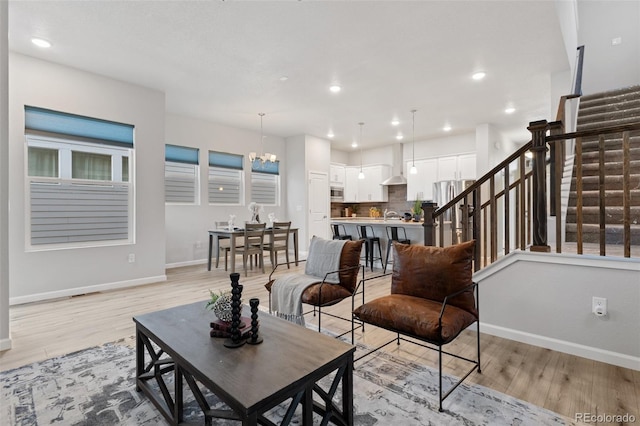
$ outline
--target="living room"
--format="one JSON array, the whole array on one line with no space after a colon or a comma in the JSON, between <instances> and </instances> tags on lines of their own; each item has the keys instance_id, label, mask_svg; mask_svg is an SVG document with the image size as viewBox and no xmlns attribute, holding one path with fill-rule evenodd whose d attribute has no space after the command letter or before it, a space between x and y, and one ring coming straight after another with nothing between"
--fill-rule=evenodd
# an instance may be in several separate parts
<instances>
[{"instance_id":1,"label":"living room","mask_svg":"<svg viewBox=\"0 0 640 426\"><path fill-rule=\"evenodd\" d=\"M9 109L3 118L3 147L1 163L3 187L2 198L3 212L11 201L12 208L7 216L3 213L3 256L0 285L0 336L5 357L20 348L20 333L11 324L23 303L44 307L49 303L58 308L59 298L80 303L84 298L71 298L77 295L151 284L173 279L180 271L167 270L167 266L184 266L204 269L207 230L216 216L225 219L232 213L240 218L248 215L246 206L214 209L209 206L188 211L184 207L164 206L164 143L176 143L197 146L204 152L211 149L232 150L237 153L255 151L259 139L257 111L250 113L257 127L236 127L168 111L169 100L165 92L86 71L7 49L2 63L9 80L2 93ZM26 250L27 223L25 182L24 105L53 108L135 125L135 218L135 239L128 244L63 250ZM637 67L623 67L605 57L593 66L589 81L592 91L638 84ZM289 181L284 171L281 190L287 201L269 210L279 217L295 217L298 202L294 182ZM299 159L289 158L285 154L290 148L285 137L271 134L267 140L267 149L280 154L285 164L299 163ZM38 353L40 358L60 355L73 344L62 339L59 347ZM330 141L315 139L324 157L316 161L328 164L331 147ZM107 333L96 343L83 342L84 347L122 338ZM626 48L634 37L625 33L621 47ZM207 283L199 283L199 297L206 296ZM266 115L265 124L268 134L270 116ZM223 273L215 278L226 285ZM10 19L3 33L12 29ZM167 297L183 297L168 292ZM629 335L621 335L620 340L629 339ZM303 234L302 241L307 241L309 235ZM588 34L580 34L588 42ZM131 253L136 261L129 262Z\"/></svg>"}]
</instances>

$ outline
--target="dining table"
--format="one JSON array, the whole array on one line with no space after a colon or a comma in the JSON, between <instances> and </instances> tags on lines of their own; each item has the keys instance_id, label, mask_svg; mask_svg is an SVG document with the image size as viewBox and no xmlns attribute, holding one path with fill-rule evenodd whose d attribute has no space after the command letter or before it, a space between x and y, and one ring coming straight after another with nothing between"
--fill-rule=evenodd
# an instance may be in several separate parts
<instances>
[{"instance_id":1,"label":"dining table","mask_svg":"<svg viewBox=\"0 0 640 426\"><path fill-rule=\"evenodd\" d=\"M219 256L220 248L220 240L229 239L230 263L230 273L235 273L235 263L237 242L238 238L244 237L244 229L240 228L234 228L231 230L225 227L209 230L208 271L211 271L213 248L213 240L216 239L216 248ZM293 242L294 254L294 262L297 267L299 263L298 230L298 228L290 228L290 230ZM272 227L267 227L265 230L265 237L269 235L272 231Z\"/></svg>"}]
</instances>

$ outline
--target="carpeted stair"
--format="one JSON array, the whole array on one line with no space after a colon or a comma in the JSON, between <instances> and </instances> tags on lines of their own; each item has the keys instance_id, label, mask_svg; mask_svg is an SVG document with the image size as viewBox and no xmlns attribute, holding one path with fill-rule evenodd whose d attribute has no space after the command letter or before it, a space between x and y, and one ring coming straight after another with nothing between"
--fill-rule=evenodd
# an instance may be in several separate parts
<instances>
[{"instance_id":1,"label":"carpeted stair","mask_svg":"<svg viewBox=\"0 0 640 426\"><path fill-rule=\"evenodd\" d=\"M608 92L582 96L580 102L577 127L578 131L640 122L640 85ZM605 138L605 192L606 244L623 244L623 202L622 197L623 181L623 166L622 135L618 134ZM583 243L599 243L599 203L598 176L599 170L598 137L583 140L582 148L583 180ZM640 132L631 133L630 142L631 233L631 244L640 246ZM566 222L566 241L575 242L577 237L576 212L576 178L574 165Z\"/></svg>"}]
</instances>

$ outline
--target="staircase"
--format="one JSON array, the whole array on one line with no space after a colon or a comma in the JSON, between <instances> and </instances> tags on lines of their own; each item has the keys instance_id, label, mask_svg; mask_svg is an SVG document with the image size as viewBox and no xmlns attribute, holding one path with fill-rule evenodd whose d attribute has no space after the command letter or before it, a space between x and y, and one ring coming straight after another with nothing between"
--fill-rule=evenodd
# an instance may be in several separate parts
<instances>
[{"instance_id":1,"label":"staircase","mask_svg":"<svg viewBox=\"0 0 640 426\"><path fill-rule=\"evenodd\" d=\"M640 122L640 85L609 92L583 96L580 101L577 130L581 131L606 126L612 126ZM605 190L606 244L622 244L623 226L623 205L622 190L623 174L622 134L617 134L605 139L605 150L604 161L605 177L604 184ZM589 138L585 138L582 143L583 209L583 242L588 243L599 243L599 219L599 169L598 138ZM630 134L631 245L640 245L640 131ZM576 167L574 163L566 220L566 242L573 242L577 241L576 206Z\"/></svg>"}]
</instances>

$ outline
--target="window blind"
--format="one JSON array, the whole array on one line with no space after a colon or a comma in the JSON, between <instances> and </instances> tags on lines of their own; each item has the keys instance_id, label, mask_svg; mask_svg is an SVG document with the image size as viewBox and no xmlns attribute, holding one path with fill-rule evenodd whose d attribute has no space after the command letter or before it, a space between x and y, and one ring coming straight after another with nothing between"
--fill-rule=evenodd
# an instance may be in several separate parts
<instances>
[{"instance_id":1,"label":"window blind","mask_svg":"<svg viewBox=\"0 0 640 426\"><path fill-rule=\"evenodd\" d=\"M80 184L73 182L58 181L54 183L31 181L30 186L31 232L31 244L35 246L45 244L116 240L127 239L129 235L129 188L127 184L100 185L87 182Z\"/></svg>"},{"instance_id":2,"label":"window blind","mask_svg":"<svg viewBox=\"0 0 640 426\"><path fill-rule=\"evenodd\" d=\"M279 176L271 174L257 173L251 173L251 200L257 203L267 205L276 205L278 200L278 180Z\"/></svg>"},{"instance_id":3,"label":"window blind","mask_svg":"<svg viewBox=\"0 0 640 426\"><path fill-rule=\"evenodd\" d=\"M165 160L168 161L178 163L192 164L199 165L199 149L187 147L166 144L165 147Z\"/></svg>"},{"instance_id":4,"label":"window blind","mask_svg":"<svg viewBox=\"0 0 640 426\"><path fill-rule=\"evenodd\" d=\"M271 161L263 163L261 160L257 159L252 162L251 167L251 172L270 174L275 175L279 175L279 161L271 162Z\"/></svg>"},{"instance_id":5,"label":"window blind","mask_svg":"<svg viewBox=\"0 0 640 426\"><path fill-rule=\"evenodd\" d=\"M214 204L232 204L237 205L241 203L242 189L242 171L238 170L215 167L209 167L208 195L209 203Z\"/></svg>"},{"instance_id":6,"label":"window blind","mask_svg":"<svg viewBox=\"0 0 640 426\"><path fill-rule=\"evenodd\" d=\"M92 142L133 147L133 134L134 126L121 123L62 112L31 106L25 106L25 133L32 133L59 136L73 137L87 139Z\"/></svg>"},{"instance_id":7,"label":"window blind","mask_svg":"<svg viewBox=\"0 0 640 426\"><path fill-rule=\"evenodd\" d=\"M243 170L243 156L241 155L221 152L213 151L209 151L209 166L214 167L224 168L238 170Z\"/></svg>"}]
</instances>

